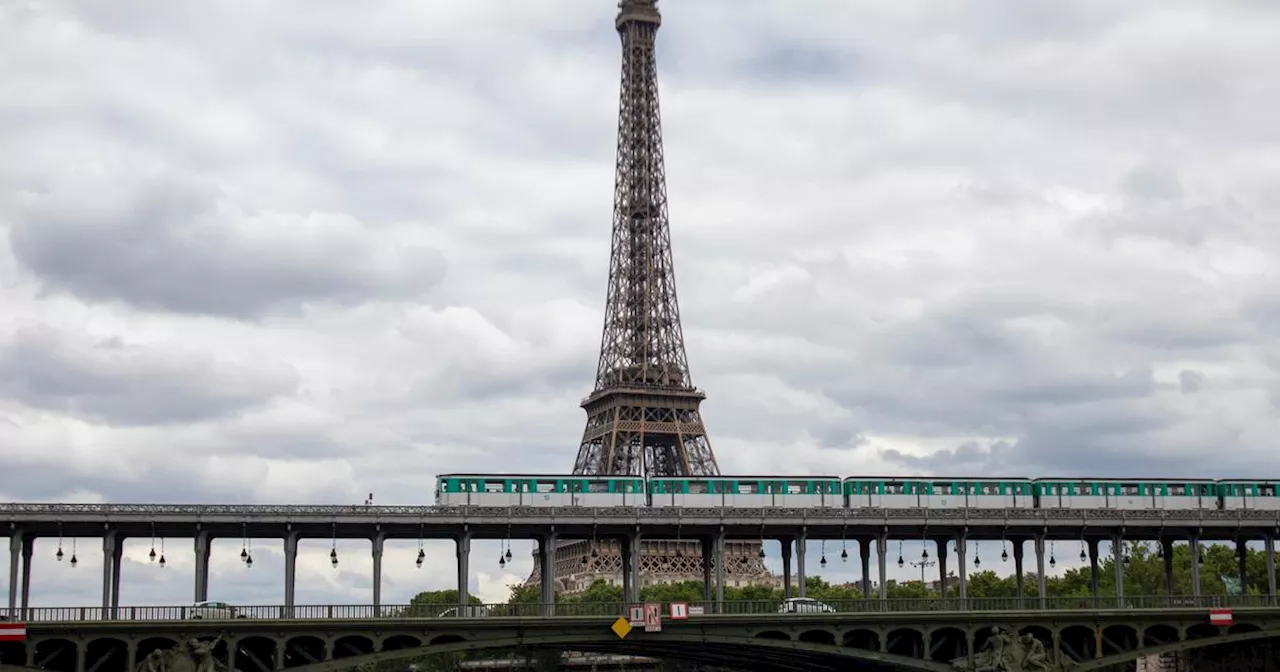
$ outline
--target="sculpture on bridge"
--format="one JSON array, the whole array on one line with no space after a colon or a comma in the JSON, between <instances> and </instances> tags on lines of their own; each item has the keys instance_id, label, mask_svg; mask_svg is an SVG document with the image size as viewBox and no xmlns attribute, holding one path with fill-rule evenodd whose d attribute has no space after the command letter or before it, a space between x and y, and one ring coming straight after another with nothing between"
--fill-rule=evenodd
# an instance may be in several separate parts
<instances>
[{"instance_id":1,"label":"sculpture on bridge","mask_svg":"<svg viewBox=\"0 0 1280 672\"><path fill-rule=\"evenodd\" d=\"M167 649L157 649L148 654L137 666L136 672L219 672L224 666L214 659L213 651L223 638L221 634L212 641L204 641L194 638Z\"/></svg>"},{"instance_id":2,"label":"sculpture on bridge","mask_svg":"<svg viewBox=\"0 0 1280 672\"><path fill-rule=\"evenodd\" d=\"M991 635L981 649L973 655L972 665L967 656L951 661L953 668L959 672L1061 672L1067 669L1066 662L1053 660L1043 642L1030 634L1024 634L1019 637L999 627L993 627Z\"/></svg>"}]
</instances>

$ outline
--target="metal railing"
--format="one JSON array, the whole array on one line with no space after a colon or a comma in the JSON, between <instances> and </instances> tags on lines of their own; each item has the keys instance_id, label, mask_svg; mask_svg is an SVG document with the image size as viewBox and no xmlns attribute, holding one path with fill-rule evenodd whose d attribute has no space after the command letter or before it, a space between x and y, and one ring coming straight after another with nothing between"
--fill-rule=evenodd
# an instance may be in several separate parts
<instances>
[{"instance_id":1,"label":"metal railing","mask_svg":"<svg viewBox=\"0 0 1280 672\"><path fill-rule=\"evenodd\" d=\"M321 620L422 619L509 617L533 618L557 617L615 617L627 614L628 603L604 602L563 602L552 605L533 603L468 605L460 610L457 605L339 605L241 606L224 609L194 606L126 606L104 609L100 607L34 607L12 610L0 609L0 621L44 622L119 621L152 622L182 620ZM793 615L946 612L958 613L975 612L1147 610L1231 608L1277 608L1277 599L1267 596L1115 596L1107 597L1039 597L964 598L857 599L801 602L781 604L777 601L727 601L723 603L693 601L686 603L692 618L713 615L771 615L782 617ZM669 603L661 603L663 614L668 613Z\"/></svg>"}]
</instances>

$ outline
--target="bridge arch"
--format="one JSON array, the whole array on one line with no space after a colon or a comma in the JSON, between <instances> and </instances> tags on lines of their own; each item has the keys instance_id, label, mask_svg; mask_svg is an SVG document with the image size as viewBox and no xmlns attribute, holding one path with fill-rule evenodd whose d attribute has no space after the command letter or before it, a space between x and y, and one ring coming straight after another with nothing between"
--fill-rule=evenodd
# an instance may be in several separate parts
<instances>
[{"instance_id":1,"label":"bridge arch","mask_svg":"<svg viewBox=\"0 0 1280 672\"><path fill-rule=\"evenodd\" d=\"M291 667L289 672L334 672L365 664L476 650L569 648L577 650L662 657L678 656L692 661L709 663L732 660L775 669L779 671L803 669L806 662L812 665L863 662L886 664L907 672L951 672L951 665L922 659L829 644L755 637L751 638L673 632L647 633L645 637L625 640L607 633L552 634L485 638L391 650Z\"/></svg>"},{"instance_id":2,"label":"bridge arch","mask_svg":"<svg viewBox=\"0 0 1280 672\"><path fill-rule=\"evenodd\" d=\"M1108 669L1112 666L1133 661L1140 657L1193 650L1226 644L1243 643L1280 637L1280 628L1269 628L1231 634L1220 634L1216 636L1191 637L1189 627L1188 638L1182 641L1151 647L1142 647L1135 650L1078 663L1072 672L1087 672Z\"/></svg>"}]
</instances>

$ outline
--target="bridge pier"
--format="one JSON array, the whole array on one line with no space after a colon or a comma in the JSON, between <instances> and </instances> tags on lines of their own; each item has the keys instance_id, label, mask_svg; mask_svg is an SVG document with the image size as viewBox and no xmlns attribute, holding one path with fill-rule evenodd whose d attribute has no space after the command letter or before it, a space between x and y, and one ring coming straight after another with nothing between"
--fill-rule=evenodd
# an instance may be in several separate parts
<instances>
[{"instance_id":1,"label":"bridge pier","mask_svg":"<svg viewBox=\"0 0 1280 672\"><path fill-rule=\"evenodd\" d=\"M300 534L295 531L290 530L283 539L284 564L284 606L289 616L293 615L295 603L296 587L296 566ZM207 564L205 569L207 573Z\"/></svg>"},{"instance_id":2,"label":"bridge pier","mask_svg":"<svg viewBox=\"0 0 1280 672\"><path fill-rule=\"evenodd\" d=\"M104 613L110 613L113 597L112 593L113 579L115 574L114 567L117 557L117 547L122 545L122 540L118 539L117 531L108 529L104 533L102 541L103 552L102 608Z\"/></svg>"},{"instance_id":3,"label":"bridge pier","mask_svg":"<svg viewBox=\"0 0 1280 672\"><path fill-rule=\"evenodd\" d=\"M1193 533L1190 537L1190 565L1192 588L1192 596L1197 597L1201 596L1200 562L1199 535Z\"/></svg>"},{"instance_id":4,"label":"bridge pier","mask_svg":"<svg viewBox=\"0 0 1280 672\"><path fill-rule=\"evenodd\" d=\"M15 609L16 611L19 591L19 582L20 556L23 545L23 532L11 528L9 535L10 557L8 590L8 609L11 614Z\"/></svg>"},{"instance_id":5,"label":"bridge pier","mask_svg":"<svg viewBox=\"0 0 1280 672\"><path fill-rule=\"evenodd\" d=\"M858 545L861 568L861 589L864 599L868 599L871 597L870 560L870 547L871 539L867 537L862 537L855 540Z\"/></svg>"},{"instance_id":6,"label":"bridge pier","mask_svg":"<svg viewBox=\"0 0 1280 672\"><path fill-rule=\"evenodd\" d=\"M194 549L194 573L193 602L208 601L209 575L209 565L211 554L211 545L212 537L207 531L197 530L193 541ZM293 565L286 540L285 557L285 606L292 606L293 591ZM291 557L296 557L296 541L295 544L295 554Z\"/></svg>"},{"instance_id":7,"label":"bridge pier","mask_svg":"<svg viewBox=\"0 0 1280 672\"><path fill-rule=\"evenodd\" d=\"M1088 550L1090 567L1090 584L1092 597L1097 601L1100 597L1100 571L1099 564L1100 540L1096 538L1092 538L1086 541Z\"/></svg>"},{"instance_id":8,"label":"bridge pier","mask_svg":"<svg viewBox=\"0 0 1280 672\"><path fill-rule=\"evenodd\" d=\"M22 539L22 545L21 554L22 560L21 583L21 592L20 601L23 619L27 617L30 606L32 567L32 563L34 551L35 536L27 536Z\"/></svg>"},{"instance_id":9,"label":"bridge pier","mask_svg":"<svg viewBox=\"0 0 1280 672\"><path fill-rule=\"evenodd\" d=\"M1174 568L1174 560L1173 555L1174 547L1173 540L1160 540L1165 575L1166 587L1166 592L1167 596L1171 597L1175 595L1176 588Z\"/></svg>"},{"instance_id":10,"label":"bridge pier","mask_svg":"<svg viewBox=\"0 0 1280 672\"><path fill-rule=\"evenodd\" d=\"M802 598L806 596L806 591L805 582L807 534L802 532L796 541L796 554L797 596Z\"/></svg>"},{"instance_id":11,"label":"bridge pier","mask_svg":"<svg viewBox=\"0 0 1280 672\"><path fill-rule=\"evenodd\" d=\"M456 536L457 582L457 590L459 605L457 616L462 617L469 615L469 558L472 534L468 531ZM554 583L555 557L555 533L545 536L545 541L539 545L542 575L541 586L544 605L550 606L554 601L555 587ZM374 539L375 584L374 582L375 610L379 607L382 550L383 543L380 535Z\"/></svg>"},{"instance_id":12,"label":"bridge pier","mask_svg":"<svg viewBox=\"0 0 1280 672\"><path fill-rule=\"evenodd\" d=\"M783 570L783 587L784 599L790 599L793 595L791 577L792 573L791 558L792 543L789 537L780 538L781 555Z\"/></svg>"},{"instance_id":13,"label":"bridge pier","mask_svg":"<svg viewBox=\"0 0 1280 672\"><path fill-rule=\"evenodd\" d=\"M886 530L880 534L877 540L879 592L879 599L883 600L887 598L887 565L886 561L887 555L888 538L887 527Z\"/></svg>"},{"instance_id":14,"label":"bridge pier","mask_svg":"<svg viewBox=\"0 0 1280 672\"><path fill-rule=\"evenodd\" d=\"M949 581L947 567L948 541L945 537L940 539L934 539L936 549L940 580L940 588L942 597L945 599L948 595Z\"/></svg>"},{"instance_id":15,"label":"bridge pier","mask_svg":"<svg viewBox=\"0 0 1280 672\"><path fill-rule=\"evenodd\" d=\"M1116 598L1124 598L1124 564L1123 560L1125 556L1123 536L1117 534L1112 540L1112 551L1115 576L1115 580Z\"/></svg>"},{"instance_id":16,"label":"bridge pier","mask_svg":"<svg viewBox=\"0 0 1280 672\"><path fill-rule=\"evenodd\" d=\"M1271 604L1275 605L1277 597L1277 589L1276 576L1274 535L1270 533L1266 533L1264 537L1267 579L1268 583L1268 594Z\"/></svg>"},{"instance_id":17,"label":"bridge pier","mask_svg":"<svg viewBox=\"0 0 1280 672\"><path fill-rule=\"evenodd\" d=\"M1243 538L1236 539L1236 547L1238 567L1238 577L1240 581L1242 594L1247 594L1246 585L1247 587L1247 540Z\"/></svg>"},{"instance_id":18,"label":"bridge pier","mask_svg":"<svg viewBox=\"0 0 1280 672\"><path fill-rule=\"evenodd\" d=\"M716 602L715 607L716 613L724 613L724 590L725 586L724 569L725 547L725 537L722 530L715 538L715 553L717 561L715 562Z\"/></svg>"},{"instance_id":19,"label":"bridge pier","mask_svg":"<svg viewBox=\"0 0 1280 672\"><path fill-rule=\"evenodd\" d=\"M381 616L382 565L384 547L386 535L380 531L373 537L371 545L372 563L372 597L375 616Z\"/></svg>"},{"instance_id":20,"label":"bridge pier","mask_svg":"<svg viewBox=\"0 0 1280 672\"><path fill-rule=\"evenodd\" d=\"M703 583L703 601L708 604L712 603L713 597L713 563L720 564L715 560L717 550L715 544L715 537L708 536L700 538L700 543L702 555ZM626 599L624 590L624 600Z\"/></svg>"},{"instance_id":21,"label":"bridge pier","mask_svg":"<svg viewBox=\"0 0 1280 672\"><path fill-rule=\"evenodd\" d=\"M959 598L964 601L967 597L967 568L966 564L967 550L967 533L961 532L956 541L956 550L958 566L958 584Z\"/></svg>"},{"instance_id":22,"label":"bridge pier","mask_svg":"<svg viewBox=\"0 0 1280 672\"><path fill-rule=\"evenodd\" d=\"M1025 576L1024 569L1025 539L1021 538L1016 538L1013 542L1013 553L1015 568L1015 582L1016 596L1018 600L1019 608L1023 608L1025 596Z\"/></svg>"},{"instance_id":23,"label":"bridge pier","mask_svg":"<svg viewBox=\"0 0 1280 672\"><path fill-rule=\"evenodd\" d=\"M1045 572L1045 538L1043 534L1037 534L1034 539L1034 545L1037 567L1038 598L1042 609L1046 605L1047 593L1047 584Z\"/></svg>"}]
</instances>

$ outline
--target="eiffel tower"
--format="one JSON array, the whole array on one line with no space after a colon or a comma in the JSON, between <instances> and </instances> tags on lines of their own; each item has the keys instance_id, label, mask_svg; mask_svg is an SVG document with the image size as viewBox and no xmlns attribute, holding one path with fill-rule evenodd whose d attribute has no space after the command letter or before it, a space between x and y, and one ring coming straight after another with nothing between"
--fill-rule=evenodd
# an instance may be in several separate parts
<instances>
[{"instance_id":1,"label":"eiffel tower","mask_svg":"<svg viewBox=\"0 0 1280 672\"><path fill-rule=\"evenodd\" d=\"M699 408L706 395L691 382L678 305L669 227L654 40L662 19L654 0L621 0L615 24L623 46L610 270L600 353L594 390L581 404L588 416L574 468L574 474L669 476L703 476L720 474ZM622 569L620 543L602 540L569 542L556 548L557 592L570 594L582 591L600 577L620 585ZM702 552L698 541L658 540L643 542L638 556L642 584L703 579ZM779 585L761 561L760 542L727 541L723 561L728 585ZM540 569L536 562L529 584L540 583Z\"/></svg>"}]
</instances>

